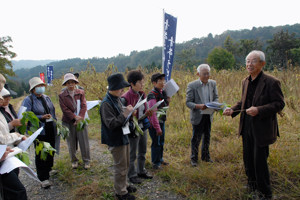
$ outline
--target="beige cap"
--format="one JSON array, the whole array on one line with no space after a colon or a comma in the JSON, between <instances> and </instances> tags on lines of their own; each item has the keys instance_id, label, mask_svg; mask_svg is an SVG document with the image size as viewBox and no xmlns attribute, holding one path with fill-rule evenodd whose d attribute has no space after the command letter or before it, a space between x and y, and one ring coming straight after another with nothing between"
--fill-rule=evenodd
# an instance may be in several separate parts
<instances>
[{"instance_id":1,"label":"beige cap","mask_svg":"<svg viewBox=\"0 0 300 200\"><path fill-rule=\"evenodd\" d=\"M6 82L6 81L5 77L1 74L0 75L0 90L3 88Z\"/></svg>"},{"instance_id":2,"label":"beige cap","mask_svg":"<svg viewBox=\"0 0 300 200\"><path fill-rule=\"evenodd\" d=\"M80 83L79 82L75 76L73 75L75 74L70 73L68 73L64 75L64 80L62 84L62 86L65 86L66 82L70 80L72 80L76 82L76 83Z\"/></svg>"},{"instance_id":3,"label":"beige cap","mask_svg":"<svg viewBox=\"0 0 300 200\"><path fill-rule=\"evenodd\" d=\"M30 91L36 87L37 86L42 84L46 86L46 84L38 77L33 77L33 78L29 80L30 89L28 90Z\"/></svg>"},{"instance_id":4,"label":"beige cap","mask_svg":"<svg viewBox=\"0 0 300 200\"><path fill-rule=\"evenodd\" d=\"M9 96L11 96L9 91L5 88L2 88L1 93L0 91L0 96L4 97L2 98Z\"/></svg>"}]
</instances>

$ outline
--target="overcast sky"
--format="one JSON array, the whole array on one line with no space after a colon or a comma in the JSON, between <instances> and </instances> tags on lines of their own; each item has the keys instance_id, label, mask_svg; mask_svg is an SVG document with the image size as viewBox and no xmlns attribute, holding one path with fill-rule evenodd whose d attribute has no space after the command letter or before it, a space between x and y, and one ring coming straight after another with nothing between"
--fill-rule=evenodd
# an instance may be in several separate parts
<instances>
[{"instance_id":1,"label":"overcast sky","mask_svg":"<svg viewBox=\"0 0 300 200\"><path fill-rule=\"evenodd\" d=\"M0 14L1 18L0 29L0 37L11 36L13 40L13 50L18 56L13 60L30 59L36 60L45 59L56 59L104 57L116 56L120 53L127 55L134 50L140 51L150 49L156 46L162 46L163 10L177 18L177 30L176 43L181 43L192 39L206 36L210 33L216 35L228 30L252 29L252 27L273 26L300 23L300 0L253 0L249 1L239 0L166 0L151 0L147 1L141 0L44 0L0 0Z\"/></svg>"}]
</instances>

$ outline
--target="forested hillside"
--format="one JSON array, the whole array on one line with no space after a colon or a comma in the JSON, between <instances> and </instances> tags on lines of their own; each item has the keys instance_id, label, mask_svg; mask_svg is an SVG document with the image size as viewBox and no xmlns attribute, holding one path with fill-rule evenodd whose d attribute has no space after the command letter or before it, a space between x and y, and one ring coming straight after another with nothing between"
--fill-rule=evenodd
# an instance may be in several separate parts
<instances>
[{"instance_id":1,"label":"forested hillside","mask_svg":"<svg viewBox=\"0 0 300 200\"><path fill-rule=\"evenodd\" d=\"M178 66L182 66L185 68L191 68L202 62L206 62L209 53L217 46L224 47L224 43L229 36L230 42L236 43L240 43L242 47L239 48L247 47L247 42L251 42L255 44L265 51L268 44L267 41L272 39L277 32L284 31L288 31L288 33L293 33L296 38L300 38L300 24L293 25L289 25L273 27L262 27L256 28L254 27L250 30L246 29L242 30L226 31L219 35L214 36L210 33L207 37L195 38L189 41L182 43L177 43L175 49L175 68ZM77 58L47 63L54 66L54 78L57 78L61 76L72 68L75 71L79 71L83 70L88 66L93 66L97 72L101 72L105 70L109 64L113 64L119 71L123 71L127 68L135 68L139 66L150 68L156 67L161 68L161 47L153 47L155 48L139 52L137 51L133 51L127 56L120 54L117 56L109 58L100 58L96 57L88 59L83 59ZM46 72L46 65L40 65L30 69L15 70L17 76L15 80L21 80L26 82L34 76L38 76L40 72ZM240 55L240 57L236 57L236 65L239 66L244 58L245 53ZM256 45L251 44L250 48Z\"/></svg>"}]
</instances>

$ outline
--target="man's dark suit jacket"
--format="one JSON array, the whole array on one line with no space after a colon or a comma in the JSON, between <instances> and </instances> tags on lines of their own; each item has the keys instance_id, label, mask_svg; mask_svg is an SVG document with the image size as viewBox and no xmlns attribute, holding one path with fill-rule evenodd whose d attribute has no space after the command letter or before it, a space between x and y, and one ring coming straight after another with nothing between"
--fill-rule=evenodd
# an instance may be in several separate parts
<instances>
[{"instance_id":1,"label":"man's dark suit jacket","mask_svg":"<svg viewBox=\"0 0 300 200\"><path fill-rule=\"evenodd\" d=\"M257 107L259 112L254 118L253 116L252 124L254 136L258 145L261 146L266 146L274 143L279 135L277 117L276 113L281 111L285 105L283 94L280 85L280 81L274 77L266 74L262 72L262 76L260 78L256 88L255 93L253 97L252 106ZM242 99L234 106L232 108L233 111L241 110L245 109L245 104L247 95L247 91L249 80L249 76L243 80L242 85ZM244 124L244 120L246 113L245 111L242 111L240 118L239 131L239 135L242 135ZM241 112L234 112L231 117L234 117Z\"/></svg>"}]
</instances>

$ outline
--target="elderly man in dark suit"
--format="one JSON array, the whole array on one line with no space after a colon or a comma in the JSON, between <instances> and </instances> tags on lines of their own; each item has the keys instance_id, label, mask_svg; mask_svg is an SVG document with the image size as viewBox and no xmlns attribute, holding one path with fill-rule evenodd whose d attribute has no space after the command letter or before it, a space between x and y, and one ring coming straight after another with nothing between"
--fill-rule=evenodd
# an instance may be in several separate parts
<instances>
[{"instance_id":1,"label":"elderly man in dark suit","mask_svg":"<svg viewBox=\"0 0 300 200\"><path fill-rule=\"evenodd\" d=\"M258 191L259 199L272 199L272 190L271 192L269 173L267 160L269 153L269 145L274 143L279 135L277 119L277 113L281 111L285 106L284 99L279 80L272 76L265 74L262 70L266 63L264 52L255 50L246 55L246 68L250 76L244 79L242 83L242 99L234 106L225 110L222 114L234 117L241 112L239 130L239 134L242 135L243 147L243 156L246 174L248 178L248 185L249 192Z\"/></svg>"},{"instance_id":2,"label":"elderly man in dark suit","mask_svg":"<svg viewBox=\"0 0 300 200\"><path fill-rule=\"evenodd\" d=\"M197 74L200 78L188 84L187 88L186 103L187 107L190 108L190 120L193 126L193 134L191 142L191 162L192 166L196 167L198 160L198 150L201 139L203 135L201 151L201 159L206 162L212 162L209 151L211 124L213 117L213 113L208 114L203 112L207 107L204 105L209 102L218 102L218 93L215 81L210 79L210 69L209 65L205 64L201 64L197 69Z\"/></svg>"}]
</instances>

